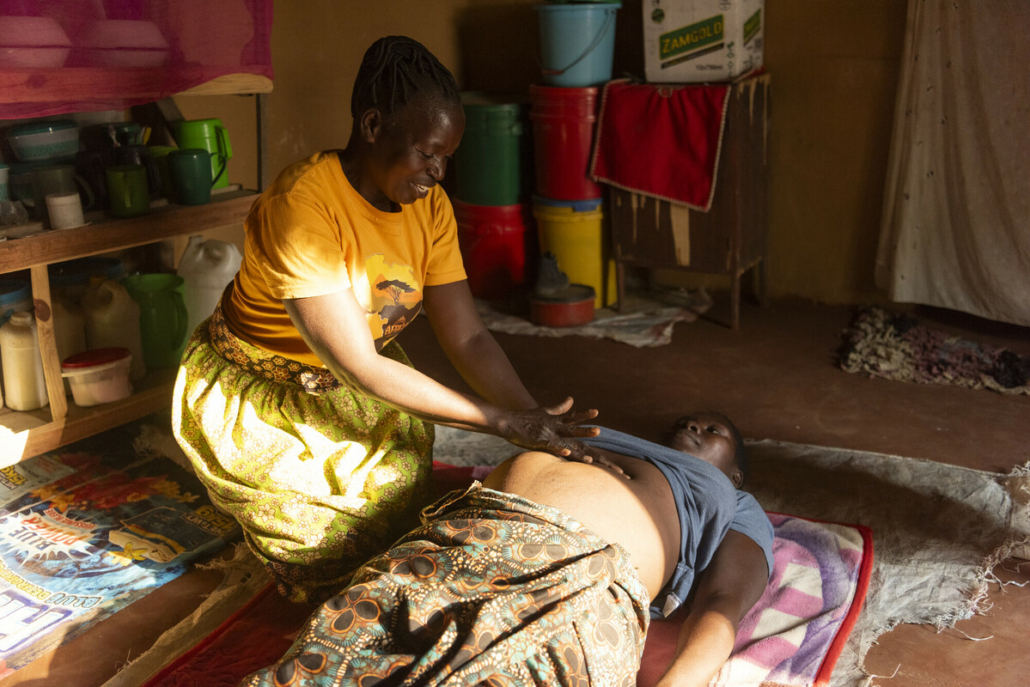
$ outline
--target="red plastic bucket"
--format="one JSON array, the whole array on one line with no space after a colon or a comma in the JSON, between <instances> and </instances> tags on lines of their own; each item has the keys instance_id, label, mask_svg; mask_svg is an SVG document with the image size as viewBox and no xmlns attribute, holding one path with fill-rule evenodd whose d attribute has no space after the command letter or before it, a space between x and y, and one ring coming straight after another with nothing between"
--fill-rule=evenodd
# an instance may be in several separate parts
<instances>
[{"instance_id":1,"label":"red plastic bucket","mask_svg":"<svg viewBox=\"0 0 1030 687\"><path fill-rule=\"evenodd\" d=\"M511 295L512 290L523 285L525 280L526 254L526 209L524 205L488 206L473 205L452 200L458 227L458 238L470 289L474 296L489 299L503 298Z\"/></svg>"},{"instance_id":2,"label":"red plastic bucket","mask_svg":"<svg viewBox=\"0 0 1030 687\"><path fill-rule=\"evenodd\" d=\"M588 171L595 129L598 88L562 88L530 85L531 103L530 118L533 123L536 177L536 188L538 195L559 200L585 200L602 196L600 187L589 178Z\"/></svg>"}]
</instances>

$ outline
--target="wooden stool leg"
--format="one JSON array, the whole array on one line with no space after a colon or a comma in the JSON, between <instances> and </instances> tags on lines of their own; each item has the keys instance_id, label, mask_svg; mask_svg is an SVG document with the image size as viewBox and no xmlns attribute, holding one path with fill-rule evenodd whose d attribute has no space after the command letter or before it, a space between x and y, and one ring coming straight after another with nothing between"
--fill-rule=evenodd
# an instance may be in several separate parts
<instances>
[{"instance_id":1,"label":"wooden stool leg","mask_svg":"<svg viewBox=\"0 0 1030 687\"><path fill-rule=\"evenodd\" d=\"M731 329L736 331L739 327L739 317L741 293L741 275L738 271L732 278L731 291Z\"/></svg>"},{"instance_id":2,"label":"wooden stool leg","mask_svg":"<svg viewBox=\"0 0 1030 687\"><path fill-rule=\"evenodd\" d=\"M621 313L625 311L625 265L616 259L616 274L617 296L617 310Z\"/></svg>"},{"instance_id":3,"label":"wooden stool leg","mask_svg":"<svg viewBox=\"0 0 1030 687\"><path fill-rule=\"evenodd\" d=\"M768 305L767 294L767 273L766 264L764 259L760 259L753 268L753 279L752 286L757 300L760 306L764 307Z\"/></svg>"}]
</instances>

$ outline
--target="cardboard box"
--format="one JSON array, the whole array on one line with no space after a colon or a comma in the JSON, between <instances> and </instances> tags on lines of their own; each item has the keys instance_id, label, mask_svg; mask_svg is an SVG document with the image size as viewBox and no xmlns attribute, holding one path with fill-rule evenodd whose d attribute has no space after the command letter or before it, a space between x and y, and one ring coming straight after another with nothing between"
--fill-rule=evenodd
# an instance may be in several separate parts
<instances>
[{"instance_id":1,"label":"cardboard box","mask_svg":"<svg viewBox=\"0 0 1030 687\"><path fill-rule=\"evenodd\" d=\"M689 83L728 81L762 66L764 34L764 0L643 0L645 66L646 80L650 82Z\"/></svg>"}]
</instances>

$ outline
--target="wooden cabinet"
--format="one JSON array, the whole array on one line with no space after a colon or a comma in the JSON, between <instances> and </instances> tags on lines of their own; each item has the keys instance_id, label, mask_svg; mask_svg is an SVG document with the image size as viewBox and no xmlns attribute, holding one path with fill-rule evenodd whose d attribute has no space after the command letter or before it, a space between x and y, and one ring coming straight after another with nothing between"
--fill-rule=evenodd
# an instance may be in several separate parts
<instances>
[{"instance_id":1,"label":"wooden cabinet","mask_svg":"<svg viewBox=\"0 0 1030 687\"><path fill-rule=\"evenodd\" d=\"M116 251L157 241L242 224L258 192L234 189L214 195L210 204L198 206L165 205L141 217L125 220L102 218L84 227L44 233L0 243L0 275L26 269L30 270L37 325L50 405L36 411L18 412L5 407L0 412L0 468L169 407L176 371L173 367L151 371L144 380L134 385L135 394L121 401L85 408L77 407L65 394L54 336L47 265L79 257ZM0 103L63 101L75 93L81 70L61 69L5 70L0 70ZM246 94L271 92L271 80L246 73L216 78L184 93L192 95ZM150 84L158 83L159 69L120 70L116 83L118 97L157 98Z\"/></svg>"},{"instance_id":2,"label":"wooden cabinet","mask_svg":"<svg viewBox=\"0 0 1030 687\"><path fill-rule=\"evenodd\" d=\"M712 207L707 213L611 187L610 192L610 210L613 248L620 305L624 300L625 265L668 268L731 276L731 327L738 328L742 275L750 269L756 270L756 291L760 299L764 297L764 260L767 253L767 195L766 188L769 75L765 74L733 84L730 96Z\"/></svg>"}]
</instances>

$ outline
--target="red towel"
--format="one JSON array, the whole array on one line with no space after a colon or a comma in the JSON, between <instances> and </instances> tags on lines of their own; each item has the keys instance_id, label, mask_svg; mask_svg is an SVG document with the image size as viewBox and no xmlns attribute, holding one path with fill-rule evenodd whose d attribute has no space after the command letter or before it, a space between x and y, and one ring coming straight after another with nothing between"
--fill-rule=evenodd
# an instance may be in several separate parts
<instances>
[{"instance_id":1,"label":"red towel","mask_svg":"<svg viewBox=\"0 0 1030 687\"><path fill-rule=\"evenodd\" d=\"M708 211L711 207L729 94L731 85L696 85L632 84L625 81L613 81L605 86L590 172L594 180L637 193L684 205L696 210Z\"/></svg>"}]
</instances>

